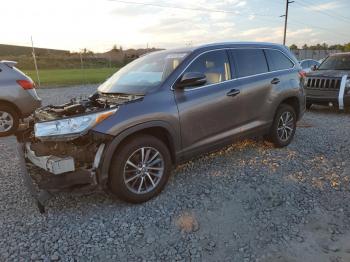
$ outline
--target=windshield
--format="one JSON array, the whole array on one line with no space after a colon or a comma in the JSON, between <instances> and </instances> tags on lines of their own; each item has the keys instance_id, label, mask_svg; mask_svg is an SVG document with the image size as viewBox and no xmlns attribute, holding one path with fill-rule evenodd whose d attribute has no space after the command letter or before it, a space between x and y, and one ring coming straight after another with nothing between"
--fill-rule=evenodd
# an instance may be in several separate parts
<instances>
[{"instance_id":1,"label":"windshield","mask_svg":"<svg viewBox=\"0 0 350 262\"><path fill-rule=\"evenodd\" d=\"M318 69L321 70L350 70L350 54L345 54L347 55L338 55L330 56L324 60L322 64L320 65Z\"/></svg>"},{"instance_id":2,"label":"windshield","mask_svg":"<svg viewBox=\"0 0 350 262\"><path fill-rule=\"evenodd\" d=\"M115 93L138 94L144 94L152 88L157 87L172 73L188 54L184 52L180 53L165 51L160 51L142 57L135 60L124 67L112 76L105 82L99 86L98 91L105 93Z\"/></svg>"}]
</instances>

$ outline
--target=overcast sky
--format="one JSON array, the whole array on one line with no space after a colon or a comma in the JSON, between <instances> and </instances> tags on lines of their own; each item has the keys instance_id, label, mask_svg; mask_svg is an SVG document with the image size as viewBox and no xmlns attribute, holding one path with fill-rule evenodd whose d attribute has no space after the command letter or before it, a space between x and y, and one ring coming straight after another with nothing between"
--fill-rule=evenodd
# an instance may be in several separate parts
<instances>
[{"instance_id":1,"label":"overcast sky","mask_svg":"<svg viewBox=\"0 0 350 262\"><path fill-rule=\"evenodd\" d=\"M30 45L30 38L32 34L35 46L76 51L85 48L98 52L109 50L114 44L121 45L125 48L135 48L150 46L167 48L221 41L265 41L281 43L284 19L279 17L285 11L285 0L129 0L122 1L102 0L2 0L0 10L2 25L0 29L0 44ZM290 7L287 41L288 45L295 43L299 45L325 42L329 44L350 42L350 0L296 0ZM134 3L151 4L165 6L169 8L138 4ZM185 11L176 7L188 8ZM222 10L227 12L218 12Z\"/></svg>"}]
</instances>

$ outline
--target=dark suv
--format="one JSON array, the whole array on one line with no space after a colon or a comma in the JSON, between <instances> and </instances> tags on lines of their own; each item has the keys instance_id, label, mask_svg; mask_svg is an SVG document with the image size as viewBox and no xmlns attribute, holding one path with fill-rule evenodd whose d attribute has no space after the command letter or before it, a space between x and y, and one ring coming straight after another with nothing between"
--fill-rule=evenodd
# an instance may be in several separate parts
<instances>
[{"instance_id":1,"label":"dark suv","mask_svg":"<svg viewBox=\"0 0 350 262\"><path fill-rule=\"evenodd\" d=\"M96 93L85 99L75 99L65 104L57 106L50 105L35 111L31 127L16 136L24 151L24 157L31 175L43 190L62 189L76 185L94 185L104 188L110 188L112 192L125 201L136 203L146 201L158 194L166 184L173 166L179 163L202 153L217 149L230 143L235 139L250 136L264 135L278 147L287 146L293 138L296 128L296 123L305 111L305 99L299 63L285 46L265 43L223 43L190 48L154 52L137 59L120 70L99 87Z\"/></svg>"},{"instance_id":2,"label":"dark suv","mask_svg":"<svg viewBox=\"0 0 350 262\"><path fill-rule=\"evenodd\" d=\"M330 55L317 67L312 68L314 71L307 74L307 78L305 80L305 85L307 104L307 108L310 108L314 104L322 104L326 105L330 103L342 109L350 106L350 52L346 53L339 53Z\"/></svg>"}]
</instances>

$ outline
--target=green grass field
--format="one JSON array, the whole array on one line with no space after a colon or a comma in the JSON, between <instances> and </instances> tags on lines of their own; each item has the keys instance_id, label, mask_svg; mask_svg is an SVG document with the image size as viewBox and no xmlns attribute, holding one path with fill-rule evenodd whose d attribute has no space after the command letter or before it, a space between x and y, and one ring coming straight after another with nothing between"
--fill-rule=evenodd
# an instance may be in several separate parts
<instances>
[{"instance_id":1,"label":"green grass field","mask_svg":"<svg viewBox=\"0 0 350 262\"><path fill-rule=\"evenodd\" d=\"M41 86L47 87L56 86L79 85L82 84L93 84L102 82L118 70L118 68L90 68L86 69L53 69L39 70L39 75L41 83ZM22 70L29 76L37 83L37 76L35 70Z\"/></svg>"}]
</instances>

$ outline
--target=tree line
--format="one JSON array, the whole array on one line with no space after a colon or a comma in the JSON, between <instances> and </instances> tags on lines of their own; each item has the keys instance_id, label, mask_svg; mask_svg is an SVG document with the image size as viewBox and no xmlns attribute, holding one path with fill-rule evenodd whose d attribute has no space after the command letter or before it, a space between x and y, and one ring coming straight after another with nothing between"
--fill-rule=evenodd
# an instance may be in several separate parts
<instances>
[{"instance_id":1,"label":"tree line","mask_svg":"<svg viewBox=\"0 0 350 262\"><path fill-rule=\"evenodd\" d=\"M301 49L308 50L339 50L345 52L350 52L350 43L345 44L343 45L341 44L329 45L325 43L321 43L323 44L309 45L305 44L299 48L296 44L292 44L290 47L291 50Z\"/></svg>"}]
</instances>

